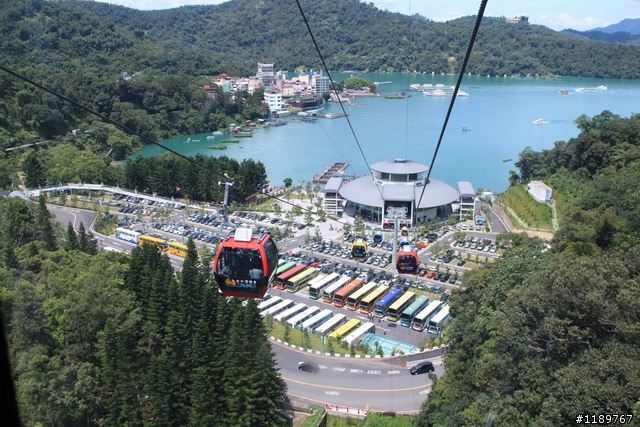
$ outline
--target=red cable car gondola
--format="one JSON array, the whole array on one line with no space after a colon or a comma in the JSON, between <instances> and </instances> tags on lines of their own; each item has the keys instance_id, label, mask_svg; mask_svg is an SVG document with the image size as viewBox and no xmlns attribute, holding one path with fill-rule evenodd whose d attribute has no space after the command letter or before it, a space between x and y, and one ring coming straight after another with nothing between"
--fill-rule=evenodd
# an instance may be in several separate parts
<instances>
[{"instance_id":1,"label":"red cable car gondola","mask_svg":"<svg viewBox=\"0 0 640 427\"><path fill-rule=\"evenodd\" d=\"M419 265L419 261L418 252L411 250L409 246L405 246L402 250L398 252L396 259L396 265L398 273L405 274L416 274L418 270Z\"/></svg>"},{"instance_id":2,"label":"red cable car gondola","mask_svg":"<svg viewBox=\"0 0 640 427\"><path fill-rule=\"evenodd\" d=\"M275 275L278 261L278 253L276 245L270 234L264 233L257 236L252 236L252 230L248 228L238 228L221 242L214 260L213 269L215 280L222 294L226 296L253 298L262 298L266 292Z\"/></svg>"}]
</instances>

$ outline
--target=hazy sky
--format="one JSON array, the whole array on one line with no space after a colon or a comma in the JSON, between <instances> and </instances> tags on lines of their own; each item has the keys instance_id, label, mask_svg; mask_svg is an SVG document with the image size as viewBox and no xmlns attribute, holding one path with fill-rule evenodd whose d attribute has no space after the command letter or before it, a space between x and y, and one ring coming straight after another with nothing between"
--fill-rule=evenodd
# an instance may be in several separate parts
<instances>
[{"instance_id":1,"label":"hazy sky","mask_svg":"<svg viewBox=\"0 0 640 427\"><path fill-rule=\"evenodd\" d=\"M530 23L544 25L556 30L560 30L569 28L582 31L617 23L626 18L640 18L640 0L488 0L484 16L502 16L509 17L527 15ZM436 21L445 21L464 16L477 14L481 0L366 0L367 3L374 3L379 9L410 15L419 14ZM185 5L209 5L222 3L228 0L96 0L143 10L153 10L174 8ZM294 0L291 7L296 7Z\"/></svg>"}]
</instances>

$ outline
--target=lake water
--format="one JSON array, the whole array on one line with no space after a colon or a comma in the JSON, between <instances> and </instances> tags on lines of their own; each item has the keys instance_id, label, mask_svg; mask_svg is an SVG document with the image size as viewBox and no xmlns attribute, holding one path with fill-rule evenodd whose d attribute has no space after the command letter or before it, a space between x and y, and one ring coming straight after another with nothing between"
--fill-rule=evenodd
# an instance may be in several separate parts
<instances>
[{"instance_id":1,"label":"lake water","mask_svg":"<svg viewBox=\"0 0 640 427\"><path fill-rule=\"evenodd\" d=\"M502 193L508 186L509 170L514 170L519 153L528 146L537 151L552 148L556 141L569 139L578 135L574 120L583 113L590 117L606 110L624 117L639 112L640 80L624 80L571 78L545 79L541 78L515 79L492 77L469 76L464 78L460 88L470 96L457 98L430 176L455 186L458 181L470 181L474 187ZM360 97L355 105L344 105L353 129L352 133L346 119L319 119L313 122L290 123L284 126L255 129L251 138L242 138L238 144L227 144L227 150L207 149L229 135L207 140L208 134L189 135L162 141L164 145L186 155L201 153L213 156L225 155L238 160L252 158L265 164L271 185L282 185L284 178L292 178L294 183L312 180L314 174L320 172L333 161L349 162L348 173L368 174L368 165L393 158L404 158L430 165L451 98L426 96L416 91L410 91L411 97L403 99L384 99L384 95L392 95L409 90L412 83L455 85L456 76L429 75L400 73L365 73L357 75L370 81L385 82L378 85L382 97ZM151 156L160 154L165 150L156 146L148 146L134 156ZM339 104L329 103L320 112L342 112ZM341 81L352 74L332 73L333 81ZM544 118L545 124L535 126L531 120ZM569 95L560 95L559 90L569 90ZM607 86L606 90L595 89L600 85Z\"/></svg>"}]
</instances>

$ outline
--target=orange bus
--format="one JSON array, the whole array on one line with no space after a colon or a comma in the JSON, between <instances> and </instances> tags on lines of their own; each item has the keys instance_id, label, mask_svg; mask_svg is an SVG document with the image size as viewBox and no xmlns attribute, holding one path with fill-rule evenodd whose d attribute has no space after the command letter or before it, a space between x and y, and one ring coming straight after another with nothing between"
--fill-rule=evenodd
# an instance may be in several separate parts
<instances>
[{"instance_id":1,"label":"orange bus","mask_svg":"<svg viewBox=\"0 0 640 427\"><path fill-rule=\"evenodd\" d=\"M342 307L347 304L349 295L361 288L364 282L360 279L354 279L349 283L337 292L334 297L334 305L338 307Z\"/></svg>"}]
</instances>

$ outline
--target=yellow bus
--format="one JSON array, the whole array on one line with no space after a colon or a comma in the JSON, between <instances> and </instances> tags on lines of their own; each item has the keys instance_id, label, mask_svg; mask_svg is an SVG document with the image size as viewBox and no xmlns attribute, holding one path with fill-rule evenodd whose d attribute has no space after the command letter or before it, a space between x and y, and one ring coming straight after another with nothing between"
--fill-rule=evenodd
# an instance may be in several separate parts
<instances>
[{"instance_id":1,"label":"yellow bus","mask_svg":"<svg viewBox=\"0 0 640 427\"><path fill-rule=\"evenodd\" d=\"M148 235L140 235L138 238L138 242L140 245L147 244L154 245L158 250L163 251L167 250L167 243L166 239L155 237Z\"/></svg>"},{"instance_id":2,"label":"yellow bus","mask_svg":"<svg viewBox=\"0 0 640 427\"><path fill-rule=\"evenodd\" d=\"M359 289L348 296L347 301L347 309L354 311L358 309L360 305L362 298L365 296L378 286L376 282L370 282Z\"/></svg>"},{"instance_id":3,"label":"yellow bus","mask_svg":"<svg viewBox=\"0 0 640 427\"><path fill-rule=\"evenodd\" d=\"M188 249L187 245L173 241L168 243L168 252L171 254L186 258Z\"/></svg>"},{"instance_id":4,"label":"yellow bus","mask_svg":"<svg viewBox=\"0 0 640 427\"><path fill-rule=\"evenodd\" d=\"M361 322L359 319L353 318L348 321L333 332L329 334L329 338L333 338L339 341L347 335L357 327Z\"/></svg>"},{"instance_id":5,"label":"yellow bus","mask_svg":"<svg viewBox=\"0 0 640 427\"><path fill-rule=\"evenodd\" d=\"M299 273L286 281L286 290L291 293L296 292L302 287L306 286L307 282L315 277L319 272L318 268L310 267L303 270Z\"/></svg>"},{"instance_id":6,"label":"yellow bus","mask_svg":"<svg viewBox=\"0 0 640 427\"><path fill-rule=\"evenodd\" d=\"M395 322L399 319L403 311L409 307L413 302L416 298L416 294L413 292L406 292L395 301L391 305L388 310L386 316L388 321Z\"/></svg>"},{"instance_id":7,"label":"yellow bus","mask_svg":"<svg viewBox=\"0 0 640 427\"><path fill-rule=\"evenodd\" d=\"M380 285L372 291L366 295L361 299L359 307L359 311L364 314L368 314L372 311L376 304L389 290L389 286L385 285Z\"/></svg>"}]
</instances>

